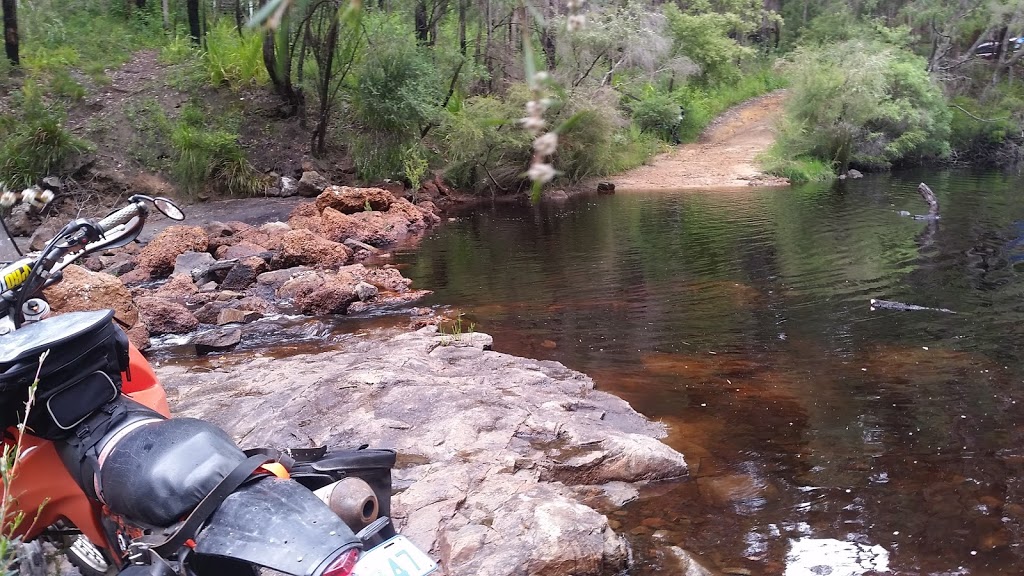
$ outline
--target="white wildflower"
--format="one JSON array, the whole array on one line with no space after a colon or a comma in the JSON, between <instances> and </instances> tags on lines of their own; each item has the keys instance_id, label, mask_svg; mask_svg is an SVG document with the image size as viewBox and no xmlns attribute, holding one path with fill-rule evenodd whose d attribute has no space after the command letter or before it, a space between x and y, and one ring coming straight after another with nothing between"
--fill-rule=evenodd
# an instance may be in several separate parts
<instances>
[{"instance_id":1,"label":"white wildflower","mask_svg":"<svg viewBox=\"0 0 1024 576\"><path fill-rule=\"evenodd\" d=\"M546 71L537 71L534 75L534 81L539 84L547 82L550 77Z\"/></svg>"},{"instance_id":2,"label":"white wildflower","mask_svg":"<svg viewBox=\"0 0 1024 576\"><path fill-rule=\"evenodd\" d=\"M567 17L567 30L570 32L576 32L584 28L586 23L586 18L584 14L573 14Z\"/></svg>"},{"instance_id":3,"label":"white wildflower","mask_svg":"<svg viewBox=\"0 0 1024 576\"><path fill-rule=\"evenodd\" d=\"M531 165L526 175L534 182L546 183L551 181L555 175L555 170L553 166L547 163L536 163Z\"/></svg>"},{"instance_id":4,"label":"white wildflower","mask_svg":"<svg viewBox=\"0 0 1024 576\"><path fill-rule=\"evenodd\" d=\"M22 202L31 204L37 202L37 191L33 188L27 188L22 191L21 196Z\"/></svg>"},{"instance_id":5,"label":"white wildflower","mask_svg":"<svg viewBox=\"0 0 1024 576\"><path fill-rule=\"evenodd\" d=\"M39 201L44 204L48 204L53 200L55 196L53 191L47 189L42 191L39 195Z\"/></svg>"},{"instance_id":6,"label":"white wildflower","mask_svg":"<svg viewBox=\"0 0 1024 576\"><path fill-rule=\"evenodd\" d=\"M549 99L542 99L540 102L532 100L526 103L526 111L529 116L538 116L542 115L549 105L549 103L545 101Z\"/></svg>"},{"instance_id":7,"label":"white wildflower","mask_svg":"<svg viewBox=\"0 0 1024 576\"><path fill-rule=\"evenodd\" d=\"M553 132L549 132L536 138L533 143L533 148L539 155L548 156L553 155L557 148L558 138L557 133Z\"/></svg>"},{"instance_id":8,"label":"white wildflower","mask_svg":"<svg viewBox=\"0 0 1024 576\"><path fill-rule=\"evenodd\" d=\"M545 121L541 118L536 116L528 116L519 120L527 130L533 132L538 132L544 129L545 125Z\"/></svg>"},{"instance_id":9,"label":"white wildflower","mask_svg":"<svg viewBox=\"0 0 1024 576\"><path fill-rule=\"evenodd\" d=\"M4 191L0 197L0 207L8 208L14 205L18 201L18 196L14 193L10 191Z\"/></svg>"}]
</instances>

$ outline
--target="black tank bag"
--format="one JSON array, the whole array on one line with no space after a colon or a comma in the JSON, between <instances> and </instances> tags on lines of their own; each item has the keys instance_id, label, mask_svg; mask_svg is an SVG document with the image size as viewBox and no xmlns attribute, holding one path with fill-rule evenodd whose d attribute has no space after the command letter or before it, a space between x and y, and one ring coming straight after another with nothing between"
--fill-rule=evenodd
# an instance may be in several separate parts
<instances>
[{"instance_id":1,"label":"black tank bag","mask_svg":"<svg viewBox=\"0 0 1024 576\"><path fill-rule=\"evenodd\" d=\"M122 384L121 372L128 370L129 352L127 336L112 322L113 310L90 312L72 312L30 324L0 339L0 424L4 429L18 423L23 417L30 387L38 372L39 381L34 402L26 421L28 430L34 435L50 440L61 440L72 436L75 427L120 396ZM47 351L47 355L40 369L40 356Z\"/></svg>"}]
</instances>

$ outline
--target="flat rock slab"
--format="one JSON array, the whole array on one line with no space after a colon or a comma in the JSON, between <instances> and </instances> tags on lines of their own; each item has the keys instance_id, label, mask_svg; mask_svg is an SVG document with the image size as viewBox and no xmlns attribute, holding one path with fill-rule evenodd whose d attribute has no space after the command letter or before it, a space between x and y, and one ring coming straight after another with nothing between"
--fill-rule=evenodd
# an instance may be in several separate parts
<instances>
[{"instance_id":1,"label":"flat rock slab","mask_svg":"<svg viewBox=\"0 0 1024 576\"><path fill-rule=\"evenodd\" d=\"M402 532L440 561L446 575L592 575L617 573L626 567L629 557L625 541L609 527L607 518L582 502L603 489L612 503L632 484L679 477L688 471L683 456L659 441L665 428L639 415L622 399L594 389L593 380L556 362L530 360L490 351L491 338L483 334L442 335L432 325L415 332L352 338L338 350L281 359L266 357L217 359L214 367L163 366L157 369L176 415L204 418L221 426L243 446L303 447L319 445L392 447L400 453L393 512Z\"/></svg>"}]
</instances>

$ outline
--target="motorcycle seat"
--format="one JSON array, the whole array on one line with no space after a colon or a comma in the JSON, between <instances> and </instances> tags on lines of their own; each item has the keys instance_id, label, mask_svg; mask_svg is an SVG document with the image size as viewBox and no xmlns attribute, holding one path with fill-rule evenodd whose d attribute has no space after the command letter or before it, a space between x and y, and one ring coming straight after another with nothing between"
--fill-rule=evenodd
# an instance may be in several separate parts
<instances>
[{"instance_id":1,"label":"motorcycle seat","mask_svg":"<svg viewBox=\"0 0 1024 576\"><path fill-rule=\"evenodd\" d=\"M134 520L158 527L170 526L192 511L246 456L223 430L208 422L190 418L175 418L145 423L117 441L113 448L103 450L99 464L99 477L103 500L111 510Z\"/></svg>"}]
</instances>

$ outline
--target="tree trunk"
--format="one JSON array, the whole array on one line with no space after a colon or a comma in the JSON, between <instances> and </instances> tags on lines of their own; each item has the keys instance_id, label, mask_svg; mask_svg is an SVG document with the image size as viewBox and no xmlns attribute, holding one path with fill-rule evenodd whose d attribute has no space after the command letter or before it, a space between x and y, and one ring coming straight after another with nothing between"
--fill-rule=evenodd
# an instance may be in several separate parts
<instances>
[{"instance_id":1,"label":"tree trunk","mask_svg":"<svg viewBox=\"0 0 1024 576\"><path fill-rule=\"evenodd\" d=\"M417 0L414 17L415 19L415 29L417 41L420 45L426 45L428 41L429 30L427 13L426 0Z\"/></svg>"},{"instance_id":2,"label":"tree trunk","mask_svg":"<svg viewBox=\"0 0 1024 576\"><path fill-rule=\"evenodd\" d=\"M187 13L189 24L190 34L193 44L198 46L201 45L201 37L202 33L200 19L200 13L199 0L187 0Z\"/></svg>"},{"instance_id":3,"label":"tree trunk","mask_svg":"<svg viewBox=\"0 0 1024 576\"><path fill-rule=\"evenodd\" d=\"M146 0L135 0L136 7L141 9L145 8L146 4Z\"/></svg>"},{"instance_id":4,"label":"tree trunk","mask_svg":"<svg viewBox=\"0 0 1024 576\"><path fill-rule=\"evenodd\" d=\"M19 45L17 17L16 10L16 0L2 0L5 41L5 50L7 58L13 66L20 66Z\"/></svg>"},{"instance_id":5,"label":"tree trunk","mask_svg":"<svg viewBox=\"0 0 1024 576\"><path fill-rule=\"evenodd\" d=\"M458 25L459 33L459 46L461 55L465 58L467 54L466 24L467 0L458 0L458 13L459 21Z\"/></svg>"},{"instance_id":6,"label":"tree trunk","mask_svg":"<svg viewBox=\"0 0 1024 576\"><path fill-rule=\"evenodd\" d=\"M162 0L163 29L168 30L171 28L170 17L169 0Z\"/></svg>"},{"instance_id":7,"label":"tree trunk","mask_svg":"<svg viewBox=\"0 0 1024 576\"><path fill-rule=\"evenodd\" d=\"M332 101L332 97L330 89L333 76L333 65L338 42L339 28L338 10L333 8L331 24L324 46L326 54L326 60L321 70L319 91L320 111L318 123L311 144L311 152L314 157L322 157L325 151L325 142Z\"/></svg>"},{"instance_id":8,"label":"tree trunk","mask_svg":"<svg viewBox=\"0 0 1024 576\"><path fill-rule=\"evenodd\" d=\"M243 16L242 9L241 0L235 0L235 14L236 26L239 36L242 37L243 35Z\"/></svg>"}]
</instances>

